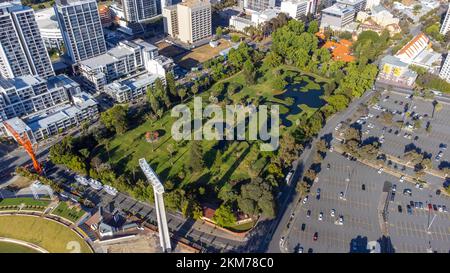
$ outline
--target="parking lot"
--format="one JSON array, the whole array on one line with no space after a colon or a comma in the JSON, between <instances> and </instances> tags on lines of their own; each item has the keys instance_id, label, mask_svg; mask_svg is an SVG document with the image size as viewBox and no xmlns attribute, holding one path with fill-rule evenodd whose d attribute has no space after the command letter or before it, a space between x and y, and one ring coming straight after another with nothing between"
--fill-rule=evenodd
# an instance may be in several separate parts
<instances>
[{"instance_id":1,"label":"parking lot","mask_svg":"<svg viewBox=\"0 0 450 273\"><path fill-rule=\"evenodd\" d=\"M297 209L292 216L288 235L280 241L280 248L287 252L367 252L366 247L369 241L380 241L382 252L424 252L431 251L448 253L450 249L450 215L448 211L450 204L450 198L437 192L443 186L445 179L436 175L426 174L420 178L427 182L422 189L410 178L415 176L414 168L406 166L403 158L405 151L414 150L425 152L431 160L434 169L439 169L450 164L450 150L445 149L450 142L450 105L443 103L441 108L433 114L433 102L393 92L383 92L377 104L369 107L369 111L363 114L356 113L350 123L360 129L363 141L373 139L381 143L380 151L395 158L385 161L384 171L379 171L378 167L365 165L361 162L347 159L336 151L328 153L322 164L318 179L312 186L306 202L300 201ZM386 112L392 113L392 122L386 122L383 117ZM334 144L338 143L339 127L335 131ZM405 175L409 178L400 183L400 175ZM416 120L420 120L421 128L415 128ZM398 120L405 122L403 128L399 128ZM429 122L431 130L425 130Z\"/></svg>"},{"instance_id":2,"label":"parking lot","mask_svg":"<svg viewBox=\"0 0 450 273\"><path fill-rule=\"evenodd\" d=\"M318 182L313 185L307 202L297 211L288 236L283 246L289 252L296 252L300 246L304 252L364 252L368 241L380 241L384 238L390 238L390 245L382 244L382 248L397 252L426 252L431 242L432 251L445 252L450 251L450 216L449 212L430 211L426 209L412 208L412 214L408 214L407 207L410 201L421 202L426 206L427 202L438 205L444 205L448 208L450 204L448 197L436 196L434 192L427 189L416 189L412 183L405 182L400 183L398 178L385 173L378 174L377 170L367 166L357 161L351 161L337 153L328 153L323 163L323 169L319 176ZM386 181L396 185L396 194L393 202L390 202L387 193L383 193L383 187ZM382 231L383 223L382 212L386 203L389 212L387 230ZM412 196L402 194L405 188L411 189ZM343 215L343 224L339 225L338 218ZM317 199L317 191L320 187L320 200ZM331 216L331 209L335 210L335 216ZM318 219L321 212L323 213L322 221ZM402 206L402 212L398 211L398 205ZM317 231L317 240L312 239ZM340 198L341 191L345 195ZM307 217L308 209L311 214ZM306 228L301 230L304 223ZM325 167L330 163L330 168Z\"/></svg>"},{"instance_id":3,"label":"parking lot","mask_svg":"<svg viewBox=\"0 0 450 273\"><path fill-rule=\"evenodd\" d=\"M439 146L443 144L448 145L450 141L450 105L446 104L442 104L442 109L435 112L432 118L433 108L432 102L419 99L414 99L406 98L406 96L391 92L388 94L383 94L378 104L379 108L375 106L370 107L369 110L373 117L366 120L361 129L364 138L374 137L378 138L385 137L381 148L384 152L394 156L402 157L406 149L418 148L421 151L430 154L434 168L445 166L450 166L450 152ZM395 113L393 117L394 124L390 125L386 125L380 116L385 112ZM421 128L417 129L412 129L415 120L420 120ZM403 120L405 124L404 128L400 129L395 122L399 120ZM436 161L436 155L442 150L442 157ZM405 114L405 105L408 104L410 114ZM431 129L428 133L425 129L428 123L431 125Z\"/></svg>"}]
</instances>

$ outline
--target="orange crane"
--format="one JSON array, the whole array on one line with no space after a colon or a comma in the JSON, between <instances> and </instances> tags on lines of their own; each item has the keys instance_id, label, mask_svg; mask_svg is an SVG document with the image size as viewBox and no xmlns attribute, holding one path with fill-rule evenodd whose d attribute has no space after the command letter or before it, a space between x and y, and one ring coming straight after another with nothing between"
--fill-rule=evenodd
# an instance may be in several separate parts
<instances>
[{"instance_id":1,"label":"orange crane","mask_svg":"<svg viewBox=\"0 0 450 273\"><path fill-rule=\"evenodd\" d=\"M26 132L25 132L21 135L17 132L14 129L11 125L6 122L3 122L3 124L7 130L11 133L17 142L18 143L23 147L31 158L33 163L34 169L35 169L37 173L41 174L42 172L42 168L38 161L37 160L32 144Z\"/></svg>"}]
</instances>

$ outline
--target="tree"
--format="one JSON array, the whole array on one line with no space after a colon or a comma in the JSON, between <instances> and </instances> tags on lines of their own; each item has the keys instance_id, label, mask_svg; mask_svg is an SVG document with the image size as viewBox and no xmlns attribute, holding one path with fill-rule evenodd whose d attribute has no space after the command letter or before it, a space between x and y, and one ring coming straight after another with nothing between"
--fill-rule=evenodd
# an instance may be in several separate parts
<instances>
[{"instance_id":1,"label":"tree","mask_svg":"<svg viewBox=\"0 0 450 273\"><path fill-rule=\"evenodd\" d=\"M239 35L233 34L231 36L231 41L234 43L236 43L240 41L240 39Z\"/></svg>"},{"instance_id":2,"label":"tree","mask_svg":"<svg viewBox=\"0 0 450 273\"><path fill-rule=\"evenodd\" d=\"M218 26L216 29L216 38L219 39L221 38L223 34L223 30L222 27Z\"/></svg>"},{"instance_id":3,"label":"tree","mask_svg":"<svg viewBox=\"0 0 450 273\"><path fill-rule=\"evenodd\" d=\"M179 88L178 91L178 95L180 98L183 103L185 97L187 93L186 88Z\"/></svg>"},{"instance_id":4,"label":"tree","mask_svg":"<svg viewBox=\"0 0 450 273\"><path fill-rule=\"evenodd\" d=\"M190 159L189 163L191 168L194 172L197 172L202 170L204 166L203 153L201 143L201 141L195 140L193 140L190 149Z\"/></svg>"},{"instance_id":5,"label":"tree","mask_svg":"<svg viewBox=\"0 0 450 273\"><path fill-rule=\"evenodd\" d=\"M313 34L317 33L319 30L319 25L317 20L314 20L310 22L308 28L308 33Z\"/></svg>"},{"instance_id":6,"label":"tree","mask_svg":"<svg viewBox=\"0 0 450 273\"><path fill-rule=\"evenodd\" d=\"M244 64L243 71L246 83L249 84L255 84L256 80L256 75L255 68L253 64L250 60L247 60Z\"/></svg>"},{"instance_id":7,"label":"tree","mask_svg":"<svg viewBox=\"0 0 450 273\"><path fill-rule=\"evenodd\" d=\"M147 96L147 100L153 113L156 113L160 108L160 104L155 94L156 94L155 89L149 86L147 89L146 96Z\"/></svg>"},{"instance_id":8,"label":"tree","mask_svg":"<svg viewBox=\"0 0 450 273\"><path fill-rule=\"evenodd\" d=\"M236 221L236 217L232 210L230 205L223 203L215 212L212 220L217 224L222 227L234 225Z\"/></svg>"},{"instance_id":9,"label":"tree","mask_svg":"<svg viewBox=\"0 0 450 273\"><path fill-rule=\"evenodd\" d=\"M166 74L166 87L169 93L174 97L176 97L178 95L177 92L176 84L174 76L172 72L170 72Z\"/></svg>"},{"instance_id":10,"label":"tree","mask_svg":"<svg viewBox=\"0 0 450 273\"><path fill-rule=\"evenodd\" d=\"M102 113L100 117L100 120L102 123L106 128L115 130L116 133L121 134L122 134L128 130L128 107L120 105L115 105L115 106Z\"/></svg>"},{"instance_id":11,"label":"tree","mask_svg":"<svg viewBox=\"0 0 450 273\"><path fill-rule=\"evenodd\" d=\"M199 83L196 81L191 88L191 92L194 96L195 95L199 92Z\"/></svg>"},{"instance_id":12,"label":"tree","mask_svg":"<svg viewBox=\"0 0 450 273\"><path fill-rule=\"evenodd\" d=\"M294 160L298 158L299 155L303 148L300 144L296 143L295 139L294 138L290 133L287 133L281 138L280 143L279 156L281 161L283 162L284 166L290 166Z\"/></svg>"},{"instance_id":13,"label":"tree","mask_svg":"<svg viewBox=\"0 0 450 273\"><path fill-rule=\"evenodd\" d=\"M275 204L272 191L272 186L266 181L258 177L259 178L252 179L251 182L241 186L241 192L238 198L238 206L243 212L247 214L254 215L259 212L264 216L268 218L273 218L275 215Z\"/></svg>"}]
</instances>

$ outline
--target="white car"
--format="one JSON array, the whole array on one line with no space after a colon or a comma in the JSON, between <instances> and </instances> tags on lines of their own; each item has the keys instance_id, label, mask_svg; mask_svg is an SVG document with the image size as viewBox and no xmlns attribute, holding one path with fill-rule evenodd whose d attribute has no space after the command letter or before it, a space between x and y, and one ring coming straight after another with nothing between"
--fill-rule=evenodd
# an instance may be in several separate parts
<instances>
[{"instance_id":1,"label":"white car","mask_svg":"<svg viewBox=\"0 0 450 273\"><path fill-rule=\"evenodd\" d=\"M299 247L297 253L303 253L303 247Z\"/></svg>"},{"instance_id":2,"label":"white car","mask_svg":"<svg viewBox=\"0 0 450 273\"><path fill-rule=\"evenodd\" d=\"M321 221L323 220L323 212L320 212L319 215L318 220Z\"/></svg>"},{"instance_id":3,"label":"white car","mask_svg":"<svg viewBox=\"0 0 450 273\"><path fill-rule=\"evenodd\" d=\"M339 217L339 225L343 225L344 221L344 219L342 215Z\"/></svg>"},{"instance_id":4,"label":"white car","mask_svg":"<svg viewBox=\"0 0 450 273\"><path fill-rule=\"evenodd\" d=\"M105 185L104 188L105 192L113 196L116 196L118 192L119 191L115 188L108 185Z\"/></svg>"},{"instance_id":5,"label":"white car","mask_svg":"<svg viewBox=\"0 0 450 273\"><path fill-rule=\"evenodd\" d=\"M335 215L335 209L331 209L330 214L333 218Z\"/></svg>"},{"instance_id":6,"label":"white car","mask_svg":"<svg viewBox=\"0 0 450 273\"><path fill-rule=\"evenodd\" d=\"M339 198L342 199L343 199L344 195L344 193L342 192L339 193Z\"/></svg>"},{"instance_id":7,"label":"white car","mask_svg":"<svg viewBox=\"0 0 450 273\"><path fill-rule=\"evenodd\" d=\"M381 174L382 173L384 169L382 168L381 167L378 171L378 174Z\"/></svg>"},{"instance_id":8,"label":"white car","mask_svg":"<svg viewBox=\"0 0 450 273\"><path fill-rule=\"evenodd\" d=\"M403 183L405 178L405 177L406 176L402 175L399 180L400 183Z\"/></svg>"},{"instance_id":9,"label":"white car","mask_svg":"<svg viewBox=\"0 0 450 273\"><path fill-rule=\"evenodd\" d=\"M418 188L420 187L420 183L416 183L415 186L415 188L419 189Z\"/></svg>"},{"instance_id":10,"label":"white car","mask_svg":"<svg viewBox=\"0 0 450 273\"><path fill-rule=\"evenodd\" d=\"M302 203L305 204L306 204L307 200L308 202L308 197L310 196L306 195L304 198Z\"/></svg>"}]
</instances>

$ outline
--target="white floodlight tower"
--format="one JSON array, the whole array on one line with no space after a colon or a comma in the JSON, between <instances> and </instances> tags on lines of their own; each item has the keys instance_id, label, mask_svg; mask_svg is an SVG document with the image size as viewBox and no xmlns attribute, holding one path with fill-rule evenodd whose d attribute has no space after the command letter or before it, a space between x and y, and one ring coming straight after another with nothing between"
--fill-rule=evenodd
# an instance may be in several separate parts
<instances>
[{"instance_id":1,"label":"white floodlight tower","mask_svg":"<svg viewBox=\"0 0 450 273\"><path fill-rule=\"evenodd\" d=\"M164 188L161 182L156 174L144 158L139 159L139 164L147 179L153 187L156 211L158 224L158 228L161 246L164 252L171 252L171 245L168 227L165 209L164 202L163 198Z\"/></svg>"}]
</instances>

